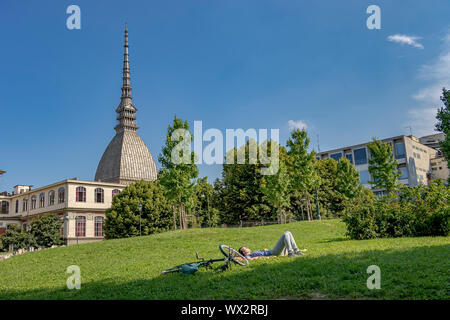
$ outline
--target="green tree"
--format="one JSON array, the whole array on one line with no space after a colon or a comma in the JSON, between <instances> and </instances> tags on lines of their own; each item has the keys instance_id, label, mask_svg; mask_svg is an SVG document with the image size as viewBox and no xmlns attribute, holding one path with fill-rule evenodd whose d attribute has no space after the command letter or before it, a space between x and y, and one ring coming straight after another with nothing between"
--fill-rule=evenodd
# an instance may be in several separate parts
<instances>
[{"instance_id":1,"label":"green tree","mask_svg":"<svg viewBox=\"0 0 450 320\"><path fill-rule=\"evenodd\" d=\"M245 145L239 148L235 148L227 152L227 159L234 159L233 163L226 162L223 166L221 182L215 182L216 197L221 203L219 213L220 222L227 224L238 224L242 221L255 220L259 220L263 219L268 220L272 219L272 208L265 198L261 188L263 176L261 172L262 165L258 159L259 149L254 140L248 140ZM238 154L244 155L244 163L238 163ZM256 154L249 150L256 150Z\"/></svg>"},{"instance_id":2,"label":"green tree","mask_svg":"<svg viewBox=\"0 0 450 320\"><path fill-rule=\"evenodd\" d=\"M343 159L340 159L337 164L336 175L336 184L335 188L339 195L340 200L336 211L341 213L345 208L348 204L348 202L358 196L361 191L359 172L350 162L347 158Z\"/></svg>"},{"instance_id":3,"label":"green tree","mask_svg":"<svg viewBox=\"0 0 450 320\"><path fill-rule=\"evenodd\" d=\"M191 199L195 192L194 187L195 179L198 175L198 169L195 163L195 154L191 150L191 142L193 138L189 131L189 126L188 122L183 120L175 115L173 124L168 126L165 144L162 149L162 153L159 155L158 159L162 167L159 174L161 184L166 190L167 196L172 203L173 219L173 227L177 229L177 213L180 224L180 228L186 228L185 211L185 204L193 205Z\"/></svg>"},{"instance_id":4,"label":"green tree","mask_svg":"<svg viewBox=\"0 0 450 320\"><path fill-rule=\"evenodd\" d=\"M450 112L449 108L450 104L450 90L443 89L443 93L440 99L443 102L444 106L438 109L438 113L436 117L438 121L436 125L436 130L443 132L446 136L444 141L440 142L440 146L443 153L447 162L448 169L450 166ZM450 177L449 180L450 183Z\"/></svg>"},{"instance_id":5,"label":"green tree","mask_svg":"<svg viewBox=\"0 0 450 320\"><path fill-rule=\"evenodd\" d=\"M334 216L336 212L336 207L342 202L336 189L337 162L333 159L321 159L314 162L316 172L318 176L318 184L317 188L320 207L322 217L330 217Z\"/></svg>"},{"instance_id":6,"label":"green tree","mask_svg":"<svg viewBox=\"0 0 450 320\"><path fill-rule=\"evenodd\" d=\"M31 234L22 228L16 225L10 225L8 230L0 237L2 245L3 250L8 250L11 244L13 247L14 251L17 251L19 249L27 249L30 247L35 247L36 245L35 241Z\"/></svg>"},{"instance_id":7,"label":"green tree","mask_svg":"<svg viewBox=\"0 0 450 320\"><path fill-rule=\"evenodd\" d=\"M202 226L215 226L217 223L217 209L213 205L213 201L214 187L207 182L207 176L202 178L198 178L195 187L195 205L194 209L195 215L197 222Z\"/></svg>"},{"instance_id":8,"label":"green tree","mask_svg":"<svg viewBox=\"0 0 450 320\"><path fill-rule=\"evenodd\" d=\"M287 157L285 148L278 145L278 152L271 153L271 158L278 162L278 166L273 166L267 165L268 168L272 168L263 178L261 182L261 190L265 198L276 211L278 218L280 222L286 221L286 212L290 207L290 196L289 192L290 188L290 179L286 165L286 159ZM272 149L271 145L278 142L267 142L268 149Z\"/></svg>"},{"instance_id":9,"label":"green tree","mask_svg":"<svg viewBox=\"0 0 450 320\"><path fill-rule=\"evenodd\" d=\"M373 138L373 141L367 145L370 151L369 168L369 173L373 176L373 181L369 181L370 184L376 188L385 190L389 193L396 190L398 186L398 180L401 175L397 168L398 162L394 159L391 145L389 144Z\"/></svg>"},{"instance_id":10,"label":"green tree","mask_svg":"<svg viewBox=\"0 0 450 320\"><path fill-rule=\"evenodd\" d=\"M35 240L37 247L50 247L54 245L62 245L61 233L62 222L61 218L57 215L53 214L47 214L36 218L31 221L29 231L32 236Z\"/></svg>"},{"instance_id":11,"label":"green tree","mask_svg":"<svg viewBox=\"0 0 450 320\"><path fill-rule=\"evenodd\" d=\"M351 199L357 196L361 190L360 187L360 179L358 170L351 164L349 160L345 158L346 159L340 159L337 164L336 179L336 187L337 191L343 195L347 199Z\"/></svg>"},{"instance_id":12,"label":"green tree","mask_svg":"<svg viewBox=\"0 0 450 320\"><path fill-rule=\"evenodd\" d=\"M171 208L170 204L163 189L158 181L139 181L124 188L122 192L114 197L111 208L106 210L104 231L106 239L132 237L140 235L140 228L143 235L147 235L162 232L168 230L173 226ZM140 215L139 204L142 204L142 212Z\"/></svg>"},{"instance_id":13,"label":"green tree","mask_svg":"<svg viewBox=\"0 0 450 320\"><path fill-rule=\"evenodd\" d=\"M288 158L287 164L291 183L293 190L291 191L299 191L305 199L306 209L308 216L308 220L312 220L311 199L311 193L314 187L318 182L318 177L314 169L315 153L313 152L308 152L310 140L307 135L306 130L302 129L303 130L296 129L291 132L291 136L286 143L288 150L287 154Z\"/></svg>"}]
</instances>

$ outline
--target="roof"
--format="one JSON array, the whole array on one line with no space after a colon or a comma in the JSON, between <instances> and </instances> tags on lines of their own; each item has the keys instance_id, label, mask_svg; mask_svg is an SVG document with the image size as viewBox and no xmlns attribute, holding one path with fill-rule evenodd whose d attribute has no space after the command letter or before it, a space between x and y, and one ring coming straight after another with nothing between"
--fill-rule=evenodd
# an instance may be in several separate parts
<instances>
[{"instance_id":1,"label":"roof","mask_svg":"<svg viewBox=\"0 0 450 320\"><path fill-rule=\"evenodd\" d=\"M116 134L106 149L99 163L95 176L95 181L106 182L137 181L141 180L152 181L157 179L157 169L153 158L149 150L136 131L125 130Z\"/></svg>"}]
</instances>

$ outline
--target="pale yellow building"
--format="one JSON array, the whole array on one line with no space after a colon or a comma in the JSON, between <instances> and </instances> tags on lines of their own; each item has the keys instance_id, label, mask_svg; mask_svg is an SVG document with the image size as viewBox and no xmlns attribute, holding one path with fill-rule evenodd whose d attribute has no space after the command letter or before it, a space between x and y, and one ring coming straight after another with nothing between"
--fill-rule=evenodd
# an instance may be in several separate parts
<instances>
[{"instance_id":1,"label":"pale yellow building","mask_svg":"<svg viewBox=\"0 0 450 320\"><path fill-rule=\"evenodd\" d=\"M119 184L94 182L71 179L63 181L33 190L30 186L15 186L13 194L0 196L1 207L0 218L0 234L5 232L8 225L15 224L27 228L32 219L41 215L50 213L59 215L63 222L63 227L61 231L62 237L68 245L88 242L100 240L104 239L103 225L105 218L105 210L111 207L113 196L119 194L125 186Z\"/></svg>"}]
</instances>

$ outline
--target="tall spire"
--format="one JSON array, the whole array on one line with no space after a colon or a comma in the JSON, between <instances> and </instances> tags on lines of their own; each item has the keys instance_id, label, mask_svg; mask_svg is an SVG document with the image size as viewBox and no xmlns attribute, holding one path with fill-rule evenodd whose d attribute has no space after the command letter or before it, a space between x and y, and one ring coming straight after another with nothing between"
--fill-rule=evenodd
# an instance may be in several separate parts
<instances>
[{"instance_id":1,"label":"tall spire","mask_svg":"<svg viewBox=\"0 0 450 320\"><path fill-rule=\"evenodd\" d=\"M116 132L119 132L125 130L129 130L136 131L138 127L135 122L136 118L135 114L137 110L134 106L132 102L130 76L129 58L128 47L128 35L127 24L125 24L124 54L123 65L123 73L122 77L123 83L121 89L121 101L119 105L116 110L118 123L115 128Z\"/></svg>"},{"instance_id":2,"label":"tall spire","mask_svg":"<svg viewBox=\"0 0 450 320\"><path fill-rule=\"evenodd\" d=\"M95 181L109 182L123 184L129 184L140 180L151 181L156 180L158 173L156 165L150 151L137 132L138 127L136 124L136 109L132 102L131 93L128 47L128 32L126 24L125 29L124 50L122 83L120 103L116 109L117 115L117 124L115 127L116 133L108 145L98 165L95 177Z\"/></svg>"},{"instance_id":3,"label":"tall spire","mask_svg":"<svg viewBox=\"0 0 450 320\"><path fill-rule=\"evenodd\" d=\"M127 98L131 99L131 94L130 73L129 64L128 43L128 36L127 23L125 23L125 30L124 51L123 72L123 78L122 95L122 99Z\"/></svg>"}]
</instances>

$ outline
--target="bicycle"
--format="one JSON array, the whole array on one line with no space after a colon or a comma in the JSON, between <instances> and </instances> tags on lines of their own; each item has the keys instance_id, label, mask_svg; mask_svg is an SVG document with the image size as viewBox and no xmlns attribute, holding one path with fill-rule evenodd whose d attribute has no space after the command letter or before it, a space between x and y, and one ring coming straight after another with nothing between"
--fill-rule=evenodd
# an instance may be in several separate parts
<instances>
[{"instance_id":1,"label":"bicycle","mask_svg":"<svg viewBox=\"0 0 450 320\"><path fill-rule=\"evenodd\" d=\"M196 254L197 262L186 263L172 267L162 271L162 274L165 274L181 272L184 274L193 274L199 270L199 268L206 268L211 270L213 269L212 265L213 263L222 261L225 263L215 272L222 272L231 269L231 262L238 265L243 266L248 265L248 261L245 257L235 250L230 247L226 245L219 245L219 249L225 256L225 258L210 259L206 260L199 257L198 252Z\"/></svg>"}]
</instances>

